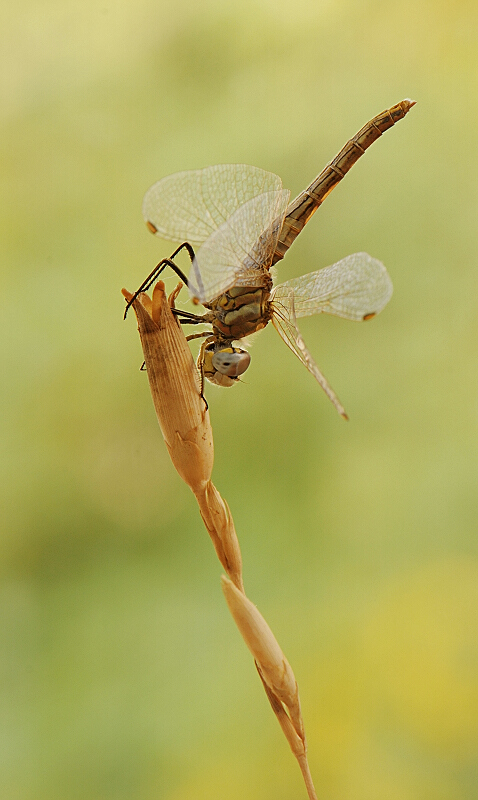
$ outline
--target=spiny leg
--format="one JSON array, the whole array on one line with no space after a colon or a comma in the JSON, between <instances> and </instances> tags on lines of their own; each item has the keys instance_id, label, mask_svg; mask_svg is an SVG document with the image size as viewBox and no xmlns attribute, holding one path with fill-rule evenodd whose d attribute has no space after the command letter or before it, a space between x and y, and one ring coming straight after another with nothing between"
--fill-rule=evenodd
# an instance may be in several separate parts
<instances>
[{"instance_id":1,"label":"spiny leg","mask_svg":"<svg viewBox=\"0 0 478 800\"><path fill-rule=\"evenodd\" d=\"M186 338L187 342L197 338L208 337L212 334L209 330L205 332L200 332L202 333L188 335Z\"/></svg>"},{"instance_id":2,"label":"spiny leg","mask_svg":"<svg viewBox=\"0 0 478 800\"><path fill-rule=\"evenodd\" d=\"M201 396L205 400L203 392L204 392L204 385L205 381L204 376L204 351L207 344L209 340L205 340L202 344L199 352L197 362L197 366L199 370L201 383L200 384L200 392ZM205 402L207 406L207 401L205 401Z\"/></svg>"},{"instance_id":3,"label":"spiny leg","mask_svg":"<svg viewBox=\"0 0 478 800\"><path fill-rule=\"evenodd\" d=\"M124 320L129 309L140 293L148 290L157 279L164 269L168 266L175 272L185 285L188 285L188 280L183 271L175 264L173 260L182 249L186 249L192 263L195 258L195 254L193 248L188 242L183 242L173 253L169 258L162 259L155 267L148 277L144 281L127 304L124 314Z\"/></svg>"},{"instance_id":4,"label":"spiny leg","mask_svg":"<svg viewBox=\"0 0 478 800\"><path fill-rule=\"evenodd\" d=\"M201 381L200 386L200 394L206 405L206 411L208 408L208 404L204 395L205 376L204 375L204 353L207 345L214 341L214 336L209 336L202 344L199 353L197 361L197 367L200 373L200 377Z\"/></svg>"},{"instance_id":5,"label":"spiny leg","mask_svg":"<svg viewBox=\"0 0 478 800\"><path fill-rule=\"evenodd\" d=\"M209 319L205 318L209 315L198 315L172 307L171 309L172 313L176 316L181 324L208 324Z\"/></svg>"}]
</instances>

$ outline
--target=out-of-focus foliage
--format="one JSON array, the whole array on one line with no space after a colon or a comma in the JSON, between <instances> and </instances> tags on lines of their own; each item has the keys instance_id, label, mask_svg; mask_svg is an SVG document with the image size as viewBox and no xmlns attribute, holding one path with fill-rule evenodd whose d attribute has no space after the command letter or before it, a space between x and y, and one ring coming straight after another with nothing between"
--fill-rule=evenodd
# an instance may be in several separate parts
<instances>
[{"instance_id":1,"label":"out-of-focus foliage","mask_svg":"<svg viewBox=\"0 0 478 800\"><path fill-rule=\"evenodd\" d=\"M120 3L18 0L2 8L1 89L3 329L1 608L2 797L19 800L170 800L298 798L303 791L299 774L219 591L219 568L190 493L171 467L153 411L133 317L122 323L121 285L134 289L171 246L148 235L139 210L148 185L170 172L222 162L243 162L272 170L295 195L370 117L407 96L418 101L409 115L372 147L325 203L280 265L280 278L291 278L363 249L385 262L395 284L394 297L380 317L362 326L331 318L303 320L304 337L351 416L346 424L271 328L257 336L245 382L231 390L207 389L216 447L214 481L231 506L243 550L246 588L273 629L299 679L312 770L320 796L341 800L468 800L476 795L478 732L477 530L478 194L478 6L472 1L324 0L225 3L221 0L124 0Z\"/></svg>"}]
</instances>

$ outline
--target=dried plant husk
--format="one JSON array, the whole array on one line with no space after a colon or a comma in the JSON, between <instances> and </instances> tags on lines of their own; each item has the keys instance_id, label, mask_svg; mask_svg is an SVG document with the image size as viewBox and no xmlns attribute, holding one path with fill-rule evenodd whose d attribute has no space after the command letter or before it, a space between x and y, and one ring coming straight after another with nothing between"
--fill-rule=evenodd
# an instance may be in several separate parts
<instances>
[{"instance_id":1,"label":"dried plant husk","mask_svg":"<svg viewBox=\"0 0 478 800\"><path fill-rule=\"evenodd\" d=\"M166 299L164 282L158 281L154 288L152 299L145 293L140 294L132 304L136 315L153 402L164 439L175 468L195 494L201 515L220 561L228 576L222 578L223 590L231 613L247 645L252 653L268 699L300 767L310 800L317 800L307 760L306 745L297 685L291 668L265 620L244 592L241 553L231 513L227 504L211 481L214 454L212 432L207 406L201 392L201 381L181 327L171 310L181 285ZM123 295L129 302L134 296L123 288Z\"/></svg>"},{"instance_id":2,"label":"dried plant husk","mask_svg":"<svg viewBox=\"0 0 478 800\"><path fill-rule=\"evenodd\" d=\"M210 479L214 455L212 430L206 403L200 392L200 378L181 327L171 309L181 285L180 284L167 300L163 282L159 281L154 287L152 300L144 292L132 303L136 315L152 397L158 419L169 454L179 474L195 494L204 523L210 536L221 564L235 585L243 591L241 553L231 513L228 506ZM124 289L123 294L128 301L134 296Z\"/></svg>"},{"instance_id":3,"label":"dried plant husk","mask_svg":"<svg viewBox=\"0 0 478 800\"><path fill-rule=\"evenodd\" d=\"M232 516L227 502L223 499L213 483L209 481L202 491L195 493L203 521L214 545L218 557L223 567L234 584L240 591L244 592L242 573L242 557Z\"/></svg>"},{"instance_id":4,"label":"dried plant husk","mask_svg":"<svg viewBox=\"0 0 478 800\"><path fill-rule=\"evenodd\" d=\"M293 671L270 628L254 604L242 593L233 584L226 576L222 576L222 588L230 611L245 642L255 659L258 669L263 680L281 702L286 706L297 735L303 740L305 739L297 684Z\"/></svg>"},{"instance_id":5,"label":"dried plant husk","mask_svg":"<svg viewBox=\"0 0 478 800\"><path fill-rule=\"evenodd\" d=\"M179 474L195 493L204 491L211 477L214 457L212 429L206 404L200 392L200 379L185 337L166 297L164 283L159 280L154 288L152 301L143 293L133 302L153 401L162 433L172 461ZM132 298L132 294L123 289L123 294L129 302Z\"/></svg>"}]
</instances>

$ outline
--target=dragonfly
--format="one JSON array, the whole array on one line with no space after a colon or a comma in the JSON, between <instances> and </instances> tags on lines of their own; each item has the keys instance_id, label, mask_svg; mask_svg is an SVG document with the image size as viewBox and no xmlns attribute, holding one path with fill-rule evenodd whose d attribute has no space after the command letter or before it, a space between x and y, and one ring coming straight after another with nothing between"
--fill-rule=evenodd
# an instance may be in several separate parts
<instances>
[{"instance_id":1,"label":"dragonfly","mask_svg":"<svg viewBox=\"0 0 478 800\"><path fill-rule=\"evenodd\" d=\"M162 259L143 283L127 305L125 313L138 294L148 290L167 266L171 268L188 287L193 304L203 304L207 313L199 314L173 309L182 324L207 324L211 329L186 338L204 338L198 357L202 395L205 378L215 385L233 386L250 365L250 352L236 345L271 322L285 343L312 374L343 418L348 418L343 406L309 352L297 325L297 318L326 313L356 321L369 320L383 309L392 295L393 286L386 269L380 261L363 252L349 255L332 265L274 286L272 269L282 258L313 214L353 165L383 133L405 117L416 102L406 99L377 115L358 131L306 189L290 202L290 192L283 188L280 177L262 169L242 164L223 164L171 174L153 184L145 194L142 210L148 229L159 238L181 243L169 258ZM184 249L191 260L191 274L187 278L174 259Z\"/></svg>"}]
</instances>

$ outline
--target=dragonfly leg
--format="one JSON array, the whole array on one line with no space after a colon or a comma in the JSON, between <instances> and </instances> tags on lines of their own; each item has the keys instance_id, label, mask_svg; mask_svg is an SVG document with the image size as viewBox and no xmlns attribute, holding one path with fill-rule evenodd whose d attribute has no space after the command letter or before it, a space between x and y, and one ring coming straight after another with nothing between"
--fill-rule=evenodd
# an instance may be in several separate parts
<instances>
[{"instance_id":1,"label":"dragonfly leg","mask_svg":"<svg viewBox=\"0 0 478 800\"><path fill-rule=\"evenodd\" d=\"M206 323L209 321L204 317L207 315L198 315L172 307L171 310L174 315L178 318L181 324L195 324Z\"/></svg>"},{"instance_id":2,"label":"dragonfly leg","mask_svg":"<svg viewBox=\"0 0 478 800\"><path fill-rule=\"evenodd\" d=\"M204 395L205 377L204 372L204 362L205 360L204 353L207 345L214 341L214 336L209 336L202 344L199 353L197 361L197 367L200 373L200 394L206 405L206 411L208 408L208 404L206 399Z\"/></svg>"},{"instance_id":3,"label":"dragonfly leg","mask_svg":"<svg viewBox=\"0 0 478 800\"><path fill-rule=\"evenodd\" d=\"M187 251L192 264L195 258L195 253L193 247L188 242L184 242L178 247L170 257L172 260L183 248L187 250Z\"/></svg>"},{"instance_id":4,"label":"dragonfly leg","mask_svg":"<svg viewBox=\"0 0 478 800\"><path fill-rule=\"evenodd\" d=\"M201 346L197 361L197 366L199 370L200 374L200 393L206 404L206 409L208 406L206 399L205 401L204 392L205 379L204 372L204 352L207 342L205 340Z\"/></svg>"},{"instance_id":5,"label":"dragonfly leg","mask_svg":"<svg viewBox=\"0 0 478 800\"><path fill-rule=\"evenodd\" d=\"M162 259L155 267L148 277L145 279L139 288L134 294L131 300L127 303L124 315L124 320L129 309L140 293L148 290L157 279L166 267L170 267L175 272L185 285L188 285L188 280L183 271L177 266L173 260L175 257L184 247L187 251L192 263L195 257L194 248L187 242L183 242L174 252L169 258Z\"/></svg>"},{"instance_id":6,"label":"dragonfly leg","mask_svg":"<svg viewBox=\"0 0 478 800\"><path fill-rule=\"evenodd\" d=\"M197 338L206 337L210 336L210 332L206 331L207 332L200 332L202 333L188 335L186 338L187 342Z\"/></svg>"}]
</instances>

